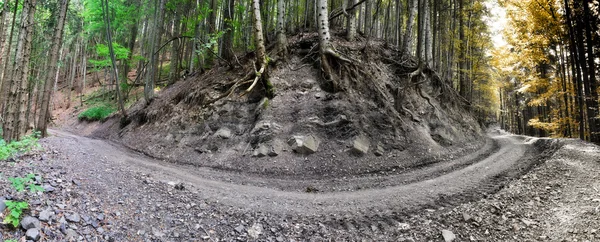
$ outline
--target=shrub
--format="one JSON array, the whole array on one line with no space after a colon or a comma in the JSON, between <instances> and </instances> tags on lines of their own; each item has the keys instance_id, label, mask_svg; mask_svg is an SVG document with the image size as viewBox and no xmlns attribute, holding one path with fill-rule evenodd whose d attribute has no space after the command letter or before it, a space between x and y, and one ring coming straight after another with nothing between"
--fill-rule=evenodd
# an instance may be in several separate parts
<instances>
[{"instance_id":1,"label":"shrub","mask_svg":"<svg viewBox=\"0 0 600 242\"><path fill-rule=\"evenodd\" d=\"M102 121L105 119L116 110L115 108L107 105L101 105L103 106L98 106L89 108L78 115L78 119L80 120L95 121Z\"/></svg>"},{"instance_id":2,"label":"shrub","mask_svg":"<svg viewBox=\"0 0 600 242\"><path fill-rule=\"evenodd\" d=\"M39 147L38 140L40 133L35 131L33 134L25 136L19 141L13 141L7 144L2 140L0 138L0 160L5 160L19 152L27 152L34 148Z\"/></svg>"}]
</instances>

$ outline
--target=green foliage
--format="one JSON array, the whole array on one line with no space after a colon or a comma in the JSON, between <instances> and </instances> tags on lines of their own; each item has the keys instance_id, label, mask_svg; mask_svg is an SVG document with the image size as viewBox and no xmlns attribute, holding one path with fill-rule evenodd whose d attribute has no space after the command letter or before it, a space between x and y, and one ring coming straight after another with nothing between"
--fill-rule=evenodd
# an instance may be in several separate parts
<instances>
[{"instance_id":1,"label":"green foliage","mask_svg":"<svg viewBox=\"0 0 600 242\"><path fill-rule=\"evenodd\" d=\"M6 239L8 240L4 240L4 242L19 242L17 240L13 239Z\"/></svg>"},{"instance_id":2,"label":"green foliage","mask_svg":"<svg viewBox=\"0 0 600 242\"><path fill-rule=\"evenodd\" d=\"M95 121L101 121L103 120L111 114L117 110L113 107L109 105L99 105L101 106L97 106L89 108L84 111L78 115L78 119L80 120Z\"/></svg>"},{"instance_id":3,"label":"green foliage","mask_svg":"<svg viewBox=\"0 0 600 242\"><path fill-rule=\"evenodd\" d=\"M9 211L4 220L5 225L6 224L10 224L14 227L18 226L20 222L20 218L24 210L28 208L29 206L27 202L21 201L17 201L5 200L5 203L8 211Z\"/></svg>"},{"instance_id":4,"label":"green foliage","mask_svg":"<svg viewBox=\"0 0 600 242\"><path fill-rule=\"evenodd\" d=\"M11 186L18 192L22 192L25 188L27 186L30 192L34 193L39 191L43 191L44 189L40 186L35 184L34 179L36 174L30 173L27 176L23 177L17 177L9 178L7 179L11 182Z\"/></svg>"},{"instance_id":5,"label":"green foliage","mask_svg":"<svg viewBox=\"0 0 600 242\"><path fill-rule=\"evenodd\" d=\"M89 62L93 65L96 70L101 70L99 69L110 67L111 65L110 54L108 46L103 44L97 44L95 47L96 54L102 59L96 60L90 59ZM126 48L115 42L113 42L113 49L115 53L115 58L118 60L124 60L129 57L130 51Z\"/></svg>"},{"instance_id":6,"label":"green foliage","mask_svg":"<svg viewBox=\"0 0 600 242\"><path fill-rule=\"evenodd\" d=\"M36 131L32 134L28 135L24 137L19 141L13 141L7 144L2 140L0 140L0 160L5 160L16 154L30 151L34 148L39 148L38 139L40 133Z\"/></svg>"}]
</instances>

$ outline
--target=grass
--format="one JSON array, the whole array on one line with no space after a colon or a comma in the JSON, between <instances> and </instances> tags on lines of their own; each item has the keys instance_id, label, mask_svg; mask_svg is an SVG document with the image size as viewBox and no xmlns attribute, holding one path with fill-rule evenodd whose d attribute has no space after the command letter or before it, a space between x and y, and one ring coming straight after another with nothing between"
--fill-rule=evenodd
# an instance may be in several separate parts
<instances>
[{"instance_id":1,"label":"grass","mask_svg":"<svg viewBox=\"0 0 600 242\"><path fill-rule=\"evenodd\" d=\"M115 109L112 105L100 104L102 105L92 107L87 109L78 115L78 119L80 120L93 121L102 121L108 117L111 114L116 111L116 107Z\"/></svg>"},{"instance_id":2,"label":"grass","mask_svg":"<svg viewBox=\"0 0 600 242\"><path fill-rule=\"evenodd\" d=\"M39 132L34 133L26 136L21 139L22 140L17 141L13 141L8 144L2 140L0 140L0 160L5 160L9 158L18 153L26 152L31 150L39 146L38 142Z\"/></svg>"}]
</instances>

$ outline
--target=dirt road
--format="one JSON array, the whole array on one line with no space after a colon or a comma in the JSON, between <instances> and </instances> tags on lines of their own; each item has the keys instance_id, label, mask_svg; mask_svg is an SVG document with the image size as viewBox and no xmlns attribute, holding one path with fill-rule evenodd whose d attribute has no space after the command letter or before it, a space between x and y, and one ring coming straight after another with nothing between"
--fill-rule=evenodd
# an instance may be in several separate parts
<instances>
[{"instance_id":1,"label":"dirt road","mask_svg":"<svg viewBox=\"0 0 600 242\"><path fill-rule=\"evenodd\" d=\"M219 201L224 204L249 210L280 214L297 214L313 216L325 216L333 214L371 215L375 214L383 216L435 204L446 203L452 204L462 202L486 193L491 193L500 186L502 181L525 171L538 157L542 150L532 145L540 140L534 139L526 140L522 137L509 135L494 135L483 149L468 156L437 164L414 171L403 172L389 176L375 176L330 180L290 180L273 179L242 174L236 174L199 167L180 166L153 159L136 153L106 141L87 138L56 130L51 130L55 142L61 143L65 153L76 154L82 151L94 157L90 162L100 161L115 166L121 166L132 171L148 174L166 182L182 182L188 187L195 189L204 197ZM368 189L334 192L317 192L321 190L332 190L326 186L338 187L334 190L348 190L353 187L367 187ZM304 192L307 187L313 188L317 193Z\"/></svg>"}]
</instances>

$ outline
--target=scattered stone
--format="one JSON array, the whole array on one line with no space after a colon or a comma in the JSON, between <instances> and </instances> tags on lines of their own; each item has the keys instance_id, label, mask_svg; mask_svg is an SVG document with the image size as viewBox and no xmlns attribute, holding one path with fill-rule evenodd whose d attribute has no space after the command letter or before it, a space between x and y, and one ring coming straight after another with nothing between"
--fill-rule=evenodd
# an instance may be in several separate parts
<instances>
[{"instance_id":1,"label":"scattered stone","mask_svg":"<svg viewBox=\"0 0 600 242\"><path fill-rule=\"evenodd\" d=\"M5 210L6 206L5 203L5 199L4 197L0 197L0 213L1 213Z\"/></svg>"},{"instance_id":2,"label":"scattered stone","mask_svg":"<svg viewBox=\"0 0 600 242\"><path fill-rule=\"evenodd\" d=\"M242 225L240 225L236 227L235 226L234 230L239 233L240 233L240 234L244 232L244 226Z\"/></svg>"},{"instance_id":3,"label":"scattered stone","mask_svg":"<svg viewBox=\"0 0 600 242\"><path fill-rule=\"evenodd\" d=\"M267 156L269 152L269 149L266 145L262 144L261 144L254 150L253 155L255 157L262 157Z\"/></svg>"},{"instance_id":4,"label":"scattered stone","mask_svg":"<svg viewBox=\"0 0 600 242\"><path fill-rule=\"evenodd\" d=\"M23 218L21 222L21 227L26 230L34 228L40 229L41 228L41 224L39 220L36 218L31 216L27 216Z\"/></svg>"},{"instance_id":5,"label":"scattered stone","mask_svg":"<svg viewBox=\"0 0 600 242\"><path fill-rule=\"evenodd\" d=\"M535 223L537 222L526 219L521 219L523 223L527 226L529 226L533 224L537 224Z\"/></svg>"},{"instance_id":6,"label":"scattered stone","mask_svg":"<svg viewBox=\"0 0 600 242\"><path fill-rule=\"evenodd\" d=\"M216 131L215 136L225 139L228 139L232 137L232 133L230 129L226 127L222 127Z\"/></svg>"},{"instance_id":7,"label":"scattered stone","mask_svg":"<svg viewBox=\"0 0 600 242\"><path fill-rule=\"evenodd\" d=\"M44 192L51 192L55 191L55 189L52 185L48 184L44 185L43 186Z\"/></svg>"},{"instance_id":8,"label":"scattered stone","mask_svg":"<svg viewBox=\"0 0 600 242\"><path fill-rule=\"evenodd\" d=\"M374 154L377 156L382 156L385 152L384 148L379 144L376 147L375 151L374 149Z\"/></svg>"},{"instance_id":9,"label":"scattered stone","mask_svg":"<svg viewBox=\"0 0 600 242\"><path fill-rule=\"evenodd\" d=\"M293 136L289 141L288 139L288 144L291 146L294 151L300 154L312 154L316 152L317 152L320 141L315 137L311 135L307 135L309 136Z\"/></svg>"},{"instance_id":10,"label":"scattered stone","mask_svg":"<svg viewBox=\"0 0 600 242\"><path fill-rule=\"evenodd\" d=\"M263 228L262 224L258 223L254 223L247 231L249 236L254 239L256 239L262 234Z\"/></svg>"},{"instance_id":11,"label":"scattered stone","mask_svg":"<svg viewBox=\"0 0 600 242\"><path fill-rule=\"evenodd\" d=\"M411 226L407 223L399 223L398 226L399 230L402 231L406 231L410 230Z\"/></svg>"},{"instance_id":12,"label":"scattered stone","mask_svg":"<svg viewBox=\"0 0 600 242\"><path fill-rule=\"evenodd\" d=\"M79 214L75 213L71 214L67 214L65 218L66 218L67 221L75 223L79 223L81 219Z\"/></svg>"},{"instance_id":13,"label":"scattered stone","mask_svg":"<svg viewBox=\"0 0 600 242\"><path fill-rule=\"evenodd\" d=\"M26 239L29 240L37 241L40 237L40 233L39 229L35 228L31 228L26 231Z\"/></svg>"},{"instance_id":14,"label":"scattered stone","mask_svg":"<svg viewBox=\"0 0 600 242\"><path fill-rule=\"evenodd\" d=\"M455 234L452 232L448 230L442 230L442 235L444 239L445 242L453 242L456 238Z\"/></svg>"},{"instance_id":15,"label":"scattered stone","mask_svg":"<svg viewBox=\"0 0 600 242\"><path fill-rule=\"evenodd\" d=\"M282 152L283 148L280 141L278 140L274 140L269 148L268 155L272 157L277 156Z\"/></svg>"},{"instance_id":16,"label":"scattered stone","mask_svg":"<svg viewBox=\"0 0 600 242\"><path fill-rule=\"evenodd\" d=\"M301 87L307 89L311 89L318 83L315 80L311 79L307 79L303 81L302 80Z\"/></svg>"},{"instance_id":17,"label":"scattered stone","mask_svg":"<svg viewBox=\"0 0 600 242\"><path fill-rule=\"evenodd\" d=\"M70 241L75 240L79 236L77 232L75 230L71 229L67 229L65 234L65 240Z\"/></svg>"},{"instance_id":18,"label":"scattered stone","mask_svg":"<svg viewBox=\"0 0 600 242\"><path fill-rule=\"evenodd\" d=\"M40 221L46 222L50 221L51 217L54 216L54 212L50 209L46 209L42 211L41 211L38 217Z\"/></svg>"},{"instance_id":19,"label":"scattered stone","mask_svg":"<svg viewBox=\"0 0 600 242\"><path fill-rule=\"evenodd\" d=\"M354 139L352 148L352 152L357 155L361 156L367 154L368 150L369 150L370 144L368 137L367 137L364 135L359 135Z\"/></svg>"},{"instance_id":20,"label":"scattered stone","mask_svg":"<svg viewBox=\"0 0 600 242\"><path fill-rule=\"evenodd\" d=\"M466 213L462 213L463 218L465 222L469 222L472 218L472 216L470 216L470 215Z\"/></svg>"},{"instance_id":21,"label":"scattered stone","mask_svg":"<svg viewBox=\"0 0 600 242\"><path fill-rule=\"evenodd\" d=\"M155 228L152 228L152 232L154 236L159 237L164 237L165 235L165 233Z\"/></svg>"}]
</instances>

